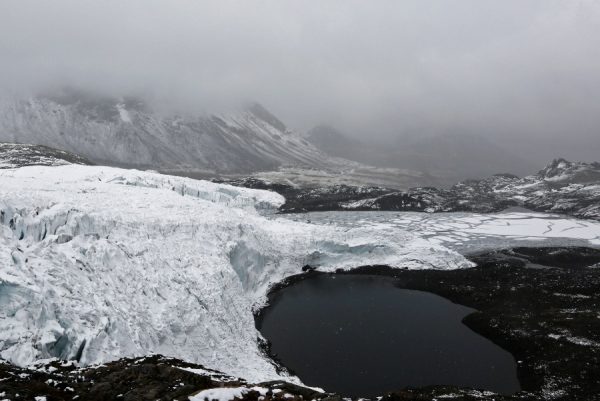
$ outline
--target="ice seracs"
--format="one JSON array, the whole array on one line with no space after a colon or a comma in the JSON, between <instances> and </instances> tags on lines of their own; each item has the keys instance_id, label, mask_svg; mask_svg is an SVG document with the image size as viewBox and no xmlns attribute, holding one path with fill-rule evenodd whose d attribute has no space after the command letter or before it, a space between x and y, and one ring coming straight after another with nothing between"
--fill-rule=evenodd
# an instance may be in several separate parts
<instances>
[{"instance_id":1,"label":"ice seracs","mask_svg":"<svg viewBox=\"0 0 600 401\"><path fill-rule=\"evenodd\" d=\"M301 267L308 264L327 270L377 264L413 268L462 268L472 265L465 258L443 246L398 228L383 231L378 227L352 227L316 225L267 216L267 211L276 209L284 199L274 193L146 172L105 167L68 165L55 167L25 167L0 171L0 357L22 366L43 358L75 359L85 365L128 356L159 353L201 363L208 367L257 382L281 377L259 348L259 334L254 327L253 310L264 303L269 286L301 271Z\"/></svg>"}]
</instances>

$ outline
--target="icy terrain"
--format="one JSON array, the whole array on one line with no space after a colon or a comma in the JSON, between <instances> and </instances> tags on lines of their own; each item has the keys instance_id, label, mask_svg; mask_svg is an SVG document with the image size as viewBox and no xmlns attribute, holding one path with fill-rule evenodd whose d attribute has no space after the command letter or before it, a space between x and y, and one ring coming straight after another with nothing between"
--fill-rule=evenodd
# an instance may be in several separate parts
<instances>
[{"instance_id":1,"label":"icy terrain","mask_svg":"<svg viewBox=\"0 0 600 401\"><path fill-rule=\"evenodd\" d=\"M409 232L433 243L442 245L463 254L480 251L523 246L537 247L544 246L579 246L600 248L600 221L576 219L564 216L524 211L508 211L503 213L487 214L467 213L461 212L432 214L419 212L317 212L282 215L294 221L308 221L314 224L339 227L354 227L359 226L387 232L392 232L399 229Z\"/></svg>"},{"instance_id":2,"label":"icy terrain","mask_svg":"<svg viewBox=\"0 0 600 401\"><path fill-rule=\"evenodd\" d=\"M589 246L600 246L600 223L531 213L511 213L490 215L353 212L277 216L272 213L285 200L278 194L147 172L104 167L71 165L52 167L37 166L0 170L0 357L20 365L51 357L79 360L81 364L99 363L125 356L159 353L188 360L257 382L280 377L259 348L258 333L254 328L253 310L264 304L269 286L299 272L306 263L326 271L375 264L418 269L452 269L472 266L459 252L517 244L557 244L584 243Z\"/></svg>"},{"instance_id":3,"label":"icy terrain","mask_svg":"<svg viewBox=\"0 0 600 401\"><path fill-rule=\"evenodd\" d=\"M279 377L272 365L260 352L252 311L266 300L265 295L270 285L300 271L306 263L327 270L373 264L383 264L400 267L453 269L471 266L465 258L443 246L402 229L382 230L378 227L355 227L314 225L268 215L284 201L281 196L273 193L139 171L104 167L71 165L54 167L25 167L0 171L0 357L21 365L45 358L77 359L85 365L127 356L159 353L201 363L232 375L258 381Z\"/></svg>"}]
</instances>

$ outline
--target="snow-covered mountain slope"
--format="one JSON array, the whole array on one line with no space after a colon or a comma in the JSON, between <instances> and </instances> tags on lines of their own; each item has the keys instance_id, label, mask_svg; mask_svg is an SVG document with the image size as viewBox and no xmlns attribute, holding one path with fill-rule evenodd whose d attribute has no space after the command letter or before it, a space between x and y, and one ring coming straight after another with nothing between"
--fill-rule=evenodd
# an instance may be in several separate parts
<instances>
[{"instance_id":1,"label":"snow-covered mountain slope","mask_svg":"<svg viewBox=\"0 0 600 401\"><path fill-rule=\"evenodd\" d=\"M0 141L41 144L77 153L95 162L169 170L205 170L221 172L250 171L272 169L281 165L320 165L328 158L318 150L292 131L260 105L254 104L243 110L227 115L203 115L197 116L163 115L152 110L140 99L117 99L71 90L64 90L58 94L30 98L26 100L4 99L0 102Z\"/></svg>"},{"instance_id":2,"label":"snow-covered mountain slope","mask_svg":"<svg viewBox=\"0 0 600 401\"><path fill-rule=\"evenodd\" d=\"M54 166L70 164L80 164L89 165L93 163L79 156L68 152L55 149L41 145L35 145L8 143L0 143L0 169L21 167L35 165Z\"/></svg>"},{"instance_id":3,"label":"snow-covered mountain slope","mask_svg":"<svg viewBox=\"0 0 600 401\"><path fill-rule=\"evenodd\" d=\"M149 169L184 175L193 175L205 178L221 175L270 171L282 179L295 178L301 175L320 181L342 177L358 185L366 181L374 185L384 185L399 189L417 185L428 185L434 183L434 178L412 170L387 169L375 168L347 160L330 157L292 130L259 104L255 103L231 113L187 115L158 112L138 98L112 98L66 88L57 93L25 99L9 98L0 99L0 141L46 145L78 154L98 164ZM319 177L305 172L317 170Z\"/></svg>"},{"instance_id":4,"label":"snow-covered mountain slope","mask_svg":"<svg viewBox=\"0 0 600 401\"><path fill-rule=\"evenodd\" d=\"M258 381L281 377L259 348L259 335L254 326L253 311L265 302L269 286L301 271L302 266L309 264L325 271L375 264L412 268L430 268L451 269L472 266L464 257L437 243L400 229L382 230L378 227L342 227L310 224L269 216L285 200L275 193L132 170L93 166L68 165L55 167L25 167L0 171L0 357L21 365L45 358L77 359L82 364L97 363L125 356L159 353L201 363L230 374Z\"/></svg>"}]
</instances>

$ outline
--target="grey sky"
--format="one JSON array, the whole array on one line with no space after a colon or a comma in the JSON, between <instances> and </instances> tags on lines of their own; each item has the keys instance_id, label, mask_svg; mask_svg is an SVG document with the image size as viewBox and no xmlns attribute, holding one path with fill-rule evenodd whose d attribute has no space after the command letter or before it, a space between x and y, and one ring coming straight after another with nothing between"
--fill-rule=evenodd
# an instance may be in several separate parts
<instances>
[{"instance_id":1,"label":"grey sky","mask_svg":"<svg viewBox=\"0 0 600 401\"><path fill-rule=\"evenodd\" d=\"M326 121L356 135L366 134L439 133L463 130L493 135L557 138L568 137L593 142L600 134L600 2L593 0L395 0L359 1L355 0L289 1L280 0L246 1L171 1L141 0L116 1L56 0L50 1L0 0L0 86L5 90L37 89L50 84L72 84L119 95L131 92L147 93L172 105L192 110L219 109L249 99L258 99L293 127L302 130Z\"/></svg>"}]
</instances>

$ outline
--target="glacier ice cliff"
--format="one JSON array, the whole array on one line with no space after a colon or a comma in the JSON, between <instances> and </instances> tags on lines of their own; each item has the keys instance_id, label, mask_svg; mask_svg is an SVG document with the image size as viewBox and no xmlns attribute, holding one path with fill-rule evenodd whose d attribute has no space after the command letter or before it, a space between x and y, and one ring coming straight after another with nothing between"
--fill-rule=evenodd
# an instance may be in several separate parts
<instances>
[{"instance_id":1,"label":"glacier ice cliff","mask_svg":"<svg viewBox=\"0 0 600 401\"><path fill-rule=\"evenodd\" d=\"M310 264L326 271L376 264L419 269L433 267L447 269L470 267L471 263L455 251L397 227L385 231L377 227L312 224L282 218L269 214L285 201L275 193L141 171L95 166L68 165L53 167L32 166L0 171L0 357L21 366L46 358L76 359L84 366L124 357L159 353L199 363L253 381L282 378L259 347L260 333L255 329L253 312L265 303L269 287Z\"/></svg>"}]
</instances>

